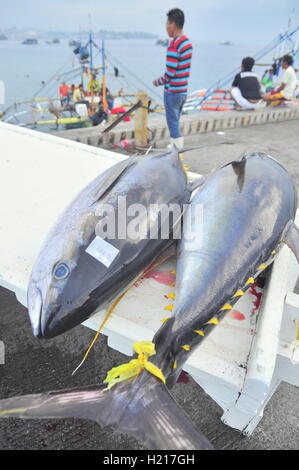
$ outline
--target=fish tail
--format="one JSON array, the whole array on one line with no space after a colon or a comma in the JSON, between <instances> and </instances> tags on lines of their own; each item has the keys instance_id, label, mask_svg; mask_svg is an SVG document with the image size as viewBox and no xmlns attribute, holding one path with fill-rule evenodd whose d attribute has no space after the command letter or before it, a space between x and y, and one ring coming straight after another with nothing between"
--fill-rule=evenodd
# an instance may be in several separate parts
<instances>
[{"instance_id":1,"label":"fish tail","mask_svg":"<svg viewBox=\"0 0 299 470\"><path fill-rule=\"evenodd\" d=\"M176 403L163 383L158 379L144 371L136 378L119 383L108 390L101 386L96 386L31 395L0 400L0 418L8 417L29 418L47 418L72 417L93 420L102 426L113 425L118 431L132 435L151 449L167 450L212 449L211 445Z\"/></svg>"},{"instance_id":2,"label":"fish tail","mask_svg":"<svg viewBox=\"0 0 299 470\"><path fill-rule=\"evenodd\" d=\"M143 377L137 378L133 388L136 390L134 397L129 403L127 410L118 426L120 431L132 434L145 443L148 449L163 450L211 450L212 446L202 433L192 422L182 409L175 401L164 384L153 376L144 371Z\"/></svg>"}]
</instances>

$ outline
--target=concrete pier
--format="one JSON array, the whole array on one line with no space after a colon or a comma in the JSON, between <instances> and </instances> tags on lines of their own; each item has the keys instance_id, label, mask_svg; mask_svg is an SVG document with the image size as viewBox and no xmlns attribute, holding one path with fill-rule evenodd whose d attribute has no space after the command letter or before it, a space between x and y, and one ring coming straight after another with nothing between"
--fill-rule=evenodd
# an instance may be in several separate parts
<instances>
[{"instance_id":1,"label":"concrete pier","mask_svg":"<svg viewBox=\"0 0 299 470\"><path fill-rule=\"evenodd\" d=\"M287 106L275 108L268 107L259 109L254 111L231 111L219 112L215 111L211 112L183 115L180 121L181 134L186 137L217 131L223 131L229 129L236 129L276 122L295 120L299 118L299 105L295 104L288 104ZM112 131L107 134L101 133L107 125L57 132L56 135L90 145L110 148L119 144L121 140L125 139L129 141L134 141L134 121L127 123L122 123L115 127ZM149 144L155 143L158 146L169 140L169 133L166 123L165 116L153 118L149 120Z\"/></svg>"},{"instance_id":2,"label":"concrete pier","mask_svg":"<svg viewBox=\"0 0 299 470\"><path fill-rule=\"evenodd\" d=\"M5 345L6 360L4 365L0 365L0 378L1 396L5 397L81 386L103 382L106 370L127 361L126 357L107 346L105 337L101 336L85 364L75 376L71 377L71 372L81 360L86 349L95 333L81 326L57 338L45 341L33 338L26 309L19 304L12 293L0 287L0 339ZM299 115L296 107L269 111L269 117L267 121L268 110L249 113L233 113L231 118L234 125L228 125L229 113L217 113L218 120L226 120L226 127L213 128L208 113L204 126L208 128L203 132L193 131L184 138L187 145L206 145L227 141L232 144L208 147L185 154L185 161L192 171L205 174L215 168L237 158L243 153L263 151L273 156L289 171L299 190L299 154L298 137ZM222 411L214 401L207 395L191 380L187 383L177 383L173 390L174 397L190 417L217 449L242 450L299 450L299 421L298 388L285 383L281 384L267 406L262 420L251 437L245 438L238 432L224 425L220 420ZM134 439L114 432L110 429L102 429L94 422L69 419L37 420L10 420L0 420L0 449L85 449L110 450L143 449L142 445ZM192 125L190 115L183 118L182 125ZM264 125L258 125L254 119L265 119ZM80 133L87 130L70 131ZM240 126L236 126L238 118ZM91 132L99 132L96 128ZM211 125L210 132L206 132ZM164 141L160 135L160 142Z\"/></svg>"}]
</instances>

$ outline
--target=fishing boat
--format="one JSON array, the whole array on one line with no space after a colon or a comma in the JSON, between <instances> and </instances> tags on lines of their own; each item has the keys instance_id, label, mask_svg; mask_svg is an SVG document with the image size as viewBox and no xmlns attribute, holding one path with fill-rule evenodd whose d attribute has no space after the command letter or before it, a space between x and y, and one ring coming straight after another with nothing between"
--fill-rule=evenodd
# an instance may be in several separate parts
<instances>
[{"instance_id":1,"label":"fishing boat","mask_svg":"<svg viewBox=\"0 0 299 470\"><path fill-rule=\"evenodd\" d=\"M151 110L158 112L165 112L159 94L106 49L104 39L99 46L94 41L91 32L87 41L70 39L69 46L75 46L73 52L77 60L77 64L66 70L61 68L30 98L19 102L10 104L2 113L1 117L2 121L31 128L35 128L47 132L51 132L95 125L92 118L98 110L100 100L103 104L103 108L109 120L119 119L123 113L127 112L136 102L135 96L138 89L143 88L148 92L151 103ZM291 54L296 61L299 49L298 44L298 36L299 26L291 29L289 24L288 29L280 34L253 56L257 67L263 67L265 71L261 78L263 89L266 92L274 88L278 80L283 55ZM234 70L208 87L191 92L188 96L182 110L183 114L216 111L231 111L235 109L235 104L230 94L230 88L234 77L239 71L239 67ZM101 93L89 91L85 94L83 102L76 105L66 99L64 103L57 94L57 82L70 84L75 83L83 83L83 89L88 89L88 84L94 75L100 86ZM273 62L261 63L261 59L266 59L274 53ZM109 91L106 83L109 77ZM109 92L109 100L106 98Z\"/></svg>"},{"instance_id":2,"label":"fishing boat","mask_svg":"<svg viewBox=\"0 0 299 470\"><path fill-rule=\"evenodd\" d=\"M28 38L22 42L22 44L27 45L34 45L38 44L38 43L37 39L33 38Z\"/></svg>"},{"instance_id":3,"label":"fishing boat","mask_svg":"<svg viewBox=\"0 0 299 470\"><path fill-rule=\"evenodd\" d=\"M80 44L80 42L76 40L70 39L69 42L69 46L72 47L78 47Z\"/></svg>"},{"instance_id":4,"label":"fishing boat","mask_svg":"<svg viewBox=\"0 0 299 470\"><path fill-rule=\"evenodd\" d=\"M99 110L101 101L103 110L109 120L118 119L135 104L135 96L138 89L148 89L152 106L161 108L160 96L108 51L105 47L105 40L99 46L94 40L90 32L87 42L70 40L68 44L74 48L70 62L72 67L68 69L62 67L47 81L43 82L39 90L30 98L11 104L3 110L0 119L4 122L49 132L98 125L98 119L93 117ZM84 96L79 101L74 103L72 84L78 90L79 84L83 84ZM57 90L64 82L68 88L67 96L58 96ZM27 39L25 44L33 44L35 40ZM53 40L50 44L57 44L57 40ZM107 86L107 77L109 77L109 90Z\"/></svg>"},{"instance_id":5,"label":"fishing boat","mask_svg":"<svg viewBox=\"0 0 299 470\"><path fill-rule=\"evenodd\" d=\"M220 45L232 45L231 41L227 40L220 42Z\"/></svg>"},{"instance_id":6,"label":"fishing boat","mask_svg":"<svg viewBox=\"0 0 299 470\"><path fill-rule=\"evenodd\" d=\"M156 42L157 45L160 45L164 47L167 47L169 42L168 39L158 39Z\"/></svg>"}]
</instances>

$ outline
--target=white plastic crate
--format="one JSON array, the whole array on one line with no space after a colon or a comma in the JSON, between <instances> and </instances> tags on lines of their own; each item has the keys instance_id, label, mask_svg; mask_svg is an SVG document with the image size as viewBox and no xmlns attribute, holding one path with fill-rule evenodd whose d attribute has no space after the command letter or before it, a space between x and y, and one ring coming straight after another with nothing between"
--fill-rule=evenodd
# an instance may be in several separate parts
<instances>
[{"instance_id":1,"label":"white plastic crate","mask_svg":"<svg viewBox=\"0 0 299 470\"><path fill-rule=\"evenodd\" d=\"M298 274L298 265L286 245L279 253L275 261L266 286L263 290L253 286L239 300L233 309L191 355L184 368L224 410L223 422L249 435L261 419L264 407L276 389L281 379L299 387L299 348L298 341L299 309L299 296L292 293ZM2 202L0 206L0 245L5 248L0 250L0 285L14 291L19 301L26 306L26 292L31 269L43 241L57 217L78 192L97 175L125 157L119 154L0 122L1 155L0 164L0 197ZM169 311L163 309L172 302L165 296L173 291L175 260L171 259L152 271L132 287L118 304L102 332L108 337L108 345L124 354L131 355L133 341L150 340L161 324L161 320L169 316ZM106 310L95 314L83 324L96 331L106 314Z\"/></svg>"}]
</instances>

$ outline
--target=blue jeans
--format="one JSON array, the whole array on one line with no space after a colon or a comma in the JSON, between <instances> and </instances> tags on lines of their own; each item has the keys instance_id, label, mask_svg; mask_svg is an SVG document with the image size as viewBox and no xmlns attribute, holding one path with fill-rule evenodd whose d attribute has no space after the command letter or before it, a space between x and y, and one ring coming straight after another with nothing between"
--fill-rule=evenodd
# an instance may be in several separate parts
<instances>
[{"instance_id":1,"label":"blue jeans","mask_svg":"<svg viewBox=\"0 0 299 470\"><path fill-rule=\"evenodd\" d=\"M179 121L182 108L187 96L185 93L175 93L164 91L164 102L166 115L166 119L171 138L176 138L180 137Z\"/></svg>"}]
</instances>

